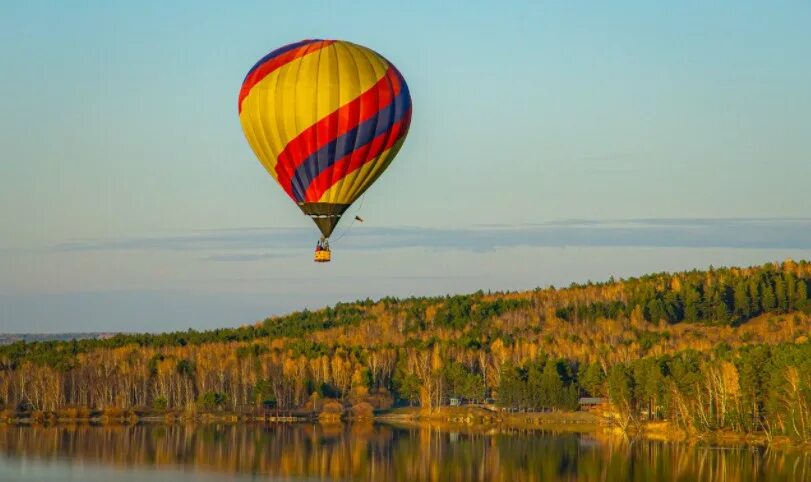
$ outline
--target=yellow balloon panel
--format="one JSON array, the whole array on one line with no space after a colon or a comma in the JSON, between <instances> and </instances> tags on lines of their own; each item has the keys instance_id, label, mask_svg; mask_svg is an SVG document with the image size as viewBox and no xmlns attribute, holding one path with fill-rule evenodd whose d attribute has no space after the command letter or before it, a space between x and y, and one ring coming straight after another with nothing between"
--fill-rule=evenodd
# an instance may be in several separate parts
<instances>
[{"instance_id":1,"label":"yellow balloon panel","mask_svg":"<svg viewBox=\"0 0 811 482\"><path fill-rule=\"evenodd\" d=\"M240 120L247 139L260 162L296 203L308 212L309 206L315 203L348 206L367 189L389 164L401 146L410 124L411 100L407 85L396 68L372 50L349 42L326 40L305 40L273 51L257 63L247 75L239 95Z\"/></svg>"}]
</instances>

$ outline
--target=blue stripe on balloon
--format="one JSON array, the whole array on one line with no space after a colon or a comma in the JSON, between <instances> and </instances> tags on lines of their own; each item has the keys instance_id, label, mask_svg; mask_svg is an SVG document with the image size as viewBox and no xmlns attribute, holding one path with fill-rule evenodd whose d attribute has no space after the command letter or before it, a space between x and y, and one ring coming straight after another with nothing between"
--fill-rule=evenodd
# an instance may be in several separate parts
<instances>
[{"instance_id":1,"label":"blue stripe on balloon","mask_svg":"<svg viewBox=\"0 0 811 482\"><path fill-rule=\"evenodd\" d=\"M264 63L289 51L308 44L320 41L322 39L307 39L301 41L286 45L270 52L259 60L249 71L245 76L245 80L259 67Z\"/></svg>"},{"instance_id":2,"label":"blue stripe on balloon","mask_svg":"<svg viewBox=\"0 0 811 482\"><path fill-rule=\"evenodd\" d=\"M341 136L330 142L304 160L296 170L292 179L293 192L298 202L304 202L304 194L312 181L322 172L347 155L371 142L378 136L390 130L395 123L401 119L411 106L411 101L408 89L401 77L401 91L390 104L378 111L375 115Z\"/></svg>"}]
</instances>

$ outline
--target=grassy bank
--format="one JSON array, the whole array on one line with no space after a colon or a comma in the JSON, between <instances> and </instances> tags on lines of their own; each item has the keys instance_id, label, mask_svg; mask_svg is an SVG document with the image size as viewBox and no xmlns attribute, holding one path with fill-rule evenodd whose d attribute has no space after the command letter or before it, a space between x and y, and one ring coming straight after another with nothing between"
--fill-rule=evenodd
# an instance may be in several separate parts
<instances>
[{"instance_id":1,"label":"grassy bank","mask_svg":"<svg viewBox=\"0 0 811 482\"><path fill-rule=\"evenodd\" d=\"M672 442L699 443L715 444L723 446L740 445L791 447L811 450L811 444L803 444L784 436L769 437L765 432L744 433L725 430L701 433L685 430L667 421L656 421L642 422L623 430L603 415L590 412L572 411L529 412L523 413L496 412L477 407L443 407L431 411L415 408L399 408L377 415L374 420L395 425L413 427L428 426L442 429L478 432L520 430L538 430L558 432L592 433L610 436L618 436Z\"/></svg>"},{"instance_id":2,"label":"grassy bank","mask_svg":"<svg viewBox=\"0 0 811 482\"><path fill-rule=\"evenodd\" d=\"M442 429L481 431L500 430L544 430L566 432L595 432L601 430L605 420L598 416L587 412L573 412L561 411L514 413L488 410L480 407L442 407L430 411L418 408L400 408L375 416L377 421L399 425L417 426L428 425Z\"/></svg>"}]
</instances>

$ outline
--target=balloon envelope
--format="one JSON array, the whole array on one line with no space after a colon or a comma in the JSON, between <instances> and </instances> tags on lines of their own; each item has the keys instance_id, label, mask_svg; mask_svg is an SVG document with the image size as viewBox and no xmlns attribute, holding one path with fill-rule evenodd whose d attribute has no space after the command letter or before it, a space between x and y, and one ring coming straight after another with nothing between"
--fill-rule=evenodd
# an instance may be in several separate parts
<instances>
[{"instance_id":1,"label":"balloon envelope","mask_svg":"<svg viewBox=\"0 0 811 482\"><path fill-rule=\"evenodd\" d=\"M254 65L246 76L239 94L238 107L241 124L248 142L261 163L299 207L316 222L324 237L329 237L342 214L381 175L400 149L409 128L411 116L411 98L405 81L397 69L379 54L365 47L344 41L311 39L284 46L271 52Z\"/></svg>"}]
</instances>

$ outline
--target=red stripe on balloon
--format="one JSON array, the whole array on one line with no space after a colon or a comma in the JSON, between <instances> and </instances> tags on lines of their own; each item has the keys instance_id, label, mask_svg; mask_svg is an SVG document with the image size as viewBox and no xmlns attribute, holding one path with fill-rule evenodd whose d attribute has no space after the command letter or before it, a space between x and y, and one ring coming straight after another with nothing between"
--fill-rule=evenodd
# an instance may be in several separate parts
<instances>
[{"instance_id":1,"label":"red stripe on balloon","mask_svg":"<svg viewBox=\"0 0 811 482\"><path fill-rule=\"evenodd\" d=\"M323 194L340 180L369 162L373 161L384 152L389 149L398 141L406 135L410 124L411 116L411 108L404 115L402 119L395 123L390 130L379 135L371 142L358 148L348 155L338 160L331 166L320 173L312 182L307 189L305 195L305 202L318 202ZM333 179L332 174L337 171L344 174L341 178Z\"/></svg>"},{"instance_id":2,"label":"red stripe on balloon","mask_svg":"<svg viewBox=\"0 0 811 482\"><path fill-rule=\"evenodd\" d=\"M271 59L257 67L246 77L241 87L238 99L238 107L239 113L241 113L243 100L247 97L253 87L271 73L288 63L307 54L318 50L334 43L334 40L323 40L317 42L305 44L300 47L291 50Z\"/></svg>"},{"instance_id":3,"label":"red stripe on balloon","mask_svg":"<svg viewBox=\"0 0 811 482\"><path fill-rule=\"evenodd\" d=\"M276 168L278 181L291 197L293 196L292 177L300 165L310 156L328 144L374 116L378 111L386 107L399 94L402 87L401 82L395 70L390 66L386 72L376 84L356 98L344 105L306 129L295 138L288 143L278 157Z\"/></svg>"}]
</instances>

